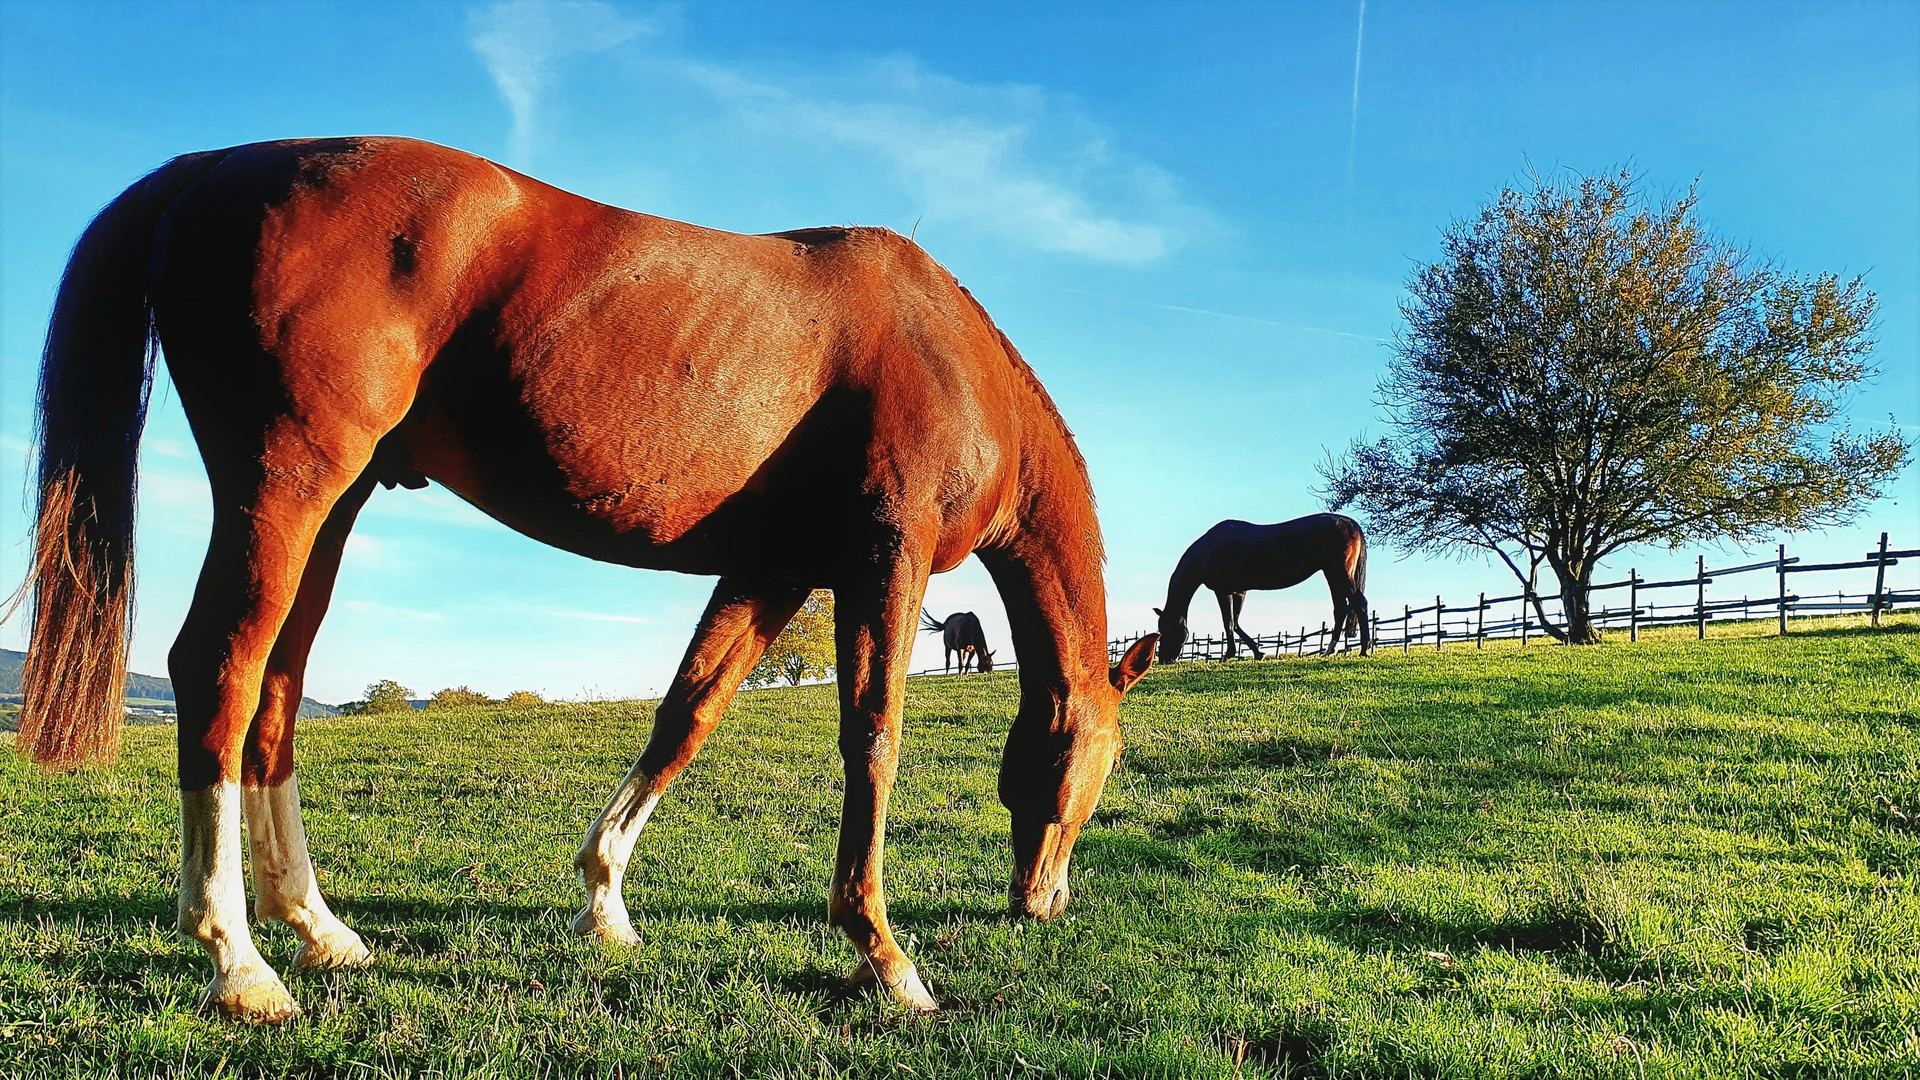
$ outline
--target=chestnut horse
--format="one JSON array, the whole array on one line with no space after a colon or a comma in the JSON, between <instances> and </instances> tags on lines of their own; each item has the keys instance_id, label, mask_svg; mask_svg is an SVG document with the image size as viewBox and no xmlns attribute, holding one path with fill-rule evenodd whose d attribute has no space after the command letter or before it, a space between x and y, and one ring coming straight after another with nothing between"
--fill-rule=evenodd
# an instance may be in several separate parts
<instances>
[{"instance_id":1,"label":"chestnut horse","mask_svg":"<svg viewBox=\"0 0 1920 1080\"><path fill-rule=\"evenodd\" d=\"M169 664L177 695L183 828L179 924L212 954L210 1004L232 1015L272 1022L298 1009L250 936L241 869L242 810L252 851L257 916L285 921L302 940L296 966L365 965L369 951L318 892L301 820L291 744L305 667L354 518L375 485L439 482L514 530L595 560L720 577L637 762L591 827L576 861L588 895L574 930L614 942L636 942L620 888L637 835L667 788L712 731L744 676L815 587L834 589L845 801L828 914L861 956L857 971L915 1010L936 1005L887 924L881 865L910 651L927 578L977 552L1004 596L1020 658L1021 701L1004 749L998 793L1011 814L1013 912L1047 919L1066 905L1068 859L1119 752L1118 701L1152 662L1147 640L1108 672L1101 542L1087 473L1068 430L1032 371L956 279L909 241L883 229L827 228L753 237L716 231L597 204L450 148L404 139L361 138L260 143L177 158L125 190L83 232L62 280L42 362L31 644L18 745L54 768L111 759L117 747L130 604L136 452L158 343L208 471L214 507L209 551Z\"/></svg>"},{"instance_id":2,"label":"chestnut horse","mask_svg":"<svg viewBox=\"0 0 1920 1080\"><path fill-rule=\"evenodd\" d=\"M1323 652L1331 655L1336 643L1358 632L1363 656L1372 652L1371 629L1367 621L1365 537L1357 522L1342 514L1322 513L1264 526L1234 519L1219 522L1187 548L1170 578L1165 609L1154 608L1159 628L1159 657L1162 663L1175 661L1188 636L1187 617L1192 596L1203 585L1216 593L1225 629L1227 659L1237 656L1236 638L1244 642L1258 659L1263 656L1257 642L1241 628L1239 621L1246 591L1281 589L1296 585L1318 572L1324 572L1334 605L1333 632Z\"/></svg>"}]
</instances>

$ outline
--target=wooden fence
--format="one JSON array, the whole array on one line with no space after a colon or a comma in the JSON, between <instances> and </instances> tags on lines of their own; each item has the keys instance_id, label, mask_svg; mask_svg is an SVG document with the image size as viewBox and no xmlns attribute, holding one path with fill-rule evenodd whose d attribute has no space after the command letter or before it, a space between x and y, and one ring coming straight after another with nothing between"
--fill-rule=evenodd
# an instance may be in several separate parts
<instances>
[{"instance_id":1,"label":"wooden fence","mask_svg":"<svg viewBox=\"0 0 1920 1080\"><path fill-rule=\"evenodd\" d=\"M1920 607L1920 591L1888 589L1885 570L1905 558L1920 558L1920 549L1893 550L1884 531L1877 548L1856 561L1804 564L1780 543L1774 559L1709 569L1704 556L1697 556L1695 576L1658 581L1643 580L1633 568L1625 579L1588 587L1589 620L1602 628L1625 627L1634 641L1643 627L1693 623L1702 639L1711 620L1776 615L1780 634L1788 633L1790 615L1866 612L1877 627L1884 612ZM1534 605L1535 593L1488 597L1483 591L1473 600L1451 604L1438 595L1426 606L1403 605L1401 615L1369 612L1375 649L1443 648L1450 643L1482 647L1487 639L1548 638ZM1874 570L1872 591L1860 593L1799 594L1790 588L1790 575ZM1303 625L1297 634L1281 633L1254 637L1267 655L1310 655L1325 651L1334 630L1324 621L1317 630ZM1764 572L1774 576L1766 595L1709 599L1707 587L1741 575ZM1191 635L1180 655L1180 660L1216 660L1225 658L1226 639ZM1646 595L1677 589L1694 590L1690 602L1652 603ZM1142 635L1136 634L1109 642L1111 662ZM1541 606L1560 605L1558 595L1540 596ZM1357 635L1345 645L1358 647ZM1241 641L1239 654L1250 655Z\"/></svg>"}]
</instances>

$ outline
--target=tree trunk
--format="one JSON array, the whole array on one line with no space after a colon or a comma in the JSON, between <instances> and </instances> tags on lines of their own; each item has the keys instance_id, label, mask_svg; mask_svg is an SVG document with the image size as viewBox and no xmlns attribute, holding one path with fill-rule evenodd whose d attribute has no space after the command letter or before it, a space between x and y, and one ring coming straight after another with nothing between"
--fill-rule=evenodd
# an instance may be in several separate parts
<instances>
[{"instance_id":1,"label":"tree trunk","mask_svg":"<svg viewBox=\"0 0 1920 1080\"><path fill-rule=\"evenodd\" d=\"M1568 644L1580 645L1597 643L1600 639L1598 629L1590 622L1588 582L1586 576L1570 576L1562 581L1561 598L1566 621L1564 642Z\"/></svg>"}]
</instances>

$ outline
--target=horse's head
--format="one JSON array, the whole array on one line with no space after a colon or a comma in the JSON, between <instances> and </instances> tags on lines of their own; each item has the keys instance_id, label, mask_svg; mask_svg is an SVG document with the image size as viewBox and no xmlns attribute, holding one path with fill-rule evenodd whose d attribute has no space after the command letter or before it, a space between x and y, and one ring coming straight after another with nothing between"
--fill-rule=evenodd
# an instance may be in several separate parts
<instances>
[{"instance_id":1,"label":"horse's head","mask_svg":"<svg viewBox=\"0 0 1920 1080\"><path fill-rule=\"evenodd\" d=\"M1068 901L1068 868L1072 849L1082 826L1090 818L1122 748L1117 708L1123 695L1151 666L1155 636L1149 635L1131 646L1105 682L1096 682L1087 693L1071 695L1050 722L1016 722L1009 736L999 782L1000 798L1010 811L1014 866L1008 895L1013 916L1046 919L1062 913Z\"/></svg>"},{"instance_id":2,"label":"horse's head","mask_svg":"<svg viewBox=\"0 0 1920 1080\"><path fill-rule=\"evenodd\" d=\"M1176 616L1170 615L1156 607L1152 609L1158 620L1158 632L1159 642L1158 661L1164 664L1176 661L1188 637L1187 621L1184 615Z\"/></svg>"},{"instance_id":3,"label":"horse's head","mask_svg":"<svg viewBox=\"0 0 1920 1080\"><path fill-rule=\"evenodd\" d=\"M993 657L993 651L983 649L979 651L979 670L984 673L989 673L994 670Z\"/></svg>"}]
</instances>

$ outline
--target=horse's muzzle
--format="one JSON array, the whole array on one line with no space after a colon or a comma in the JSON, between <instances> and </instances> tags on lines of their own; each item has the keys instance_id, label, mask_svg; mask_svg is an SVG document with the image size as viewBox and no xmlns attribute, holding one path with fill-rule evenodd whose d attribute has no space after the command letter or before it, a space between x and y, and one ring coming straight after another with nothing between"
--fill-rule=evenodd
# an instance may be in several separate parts
<instances>
[{"instance_id":1,"label":"horse's muzzle","mask_svg":"<svg viewBox=\"0 0 1920 1080\"><path fill-rule=\"evenodd\" d=\"M1009 891L1009 907L1012 917L1045 920L1063 913L1069 899L1068 872L1072 849L1080 827L1073 824L1048 822L1024 825L1016 823L1013 829L1014 865Z\"/></svg>"}]
</instances>

